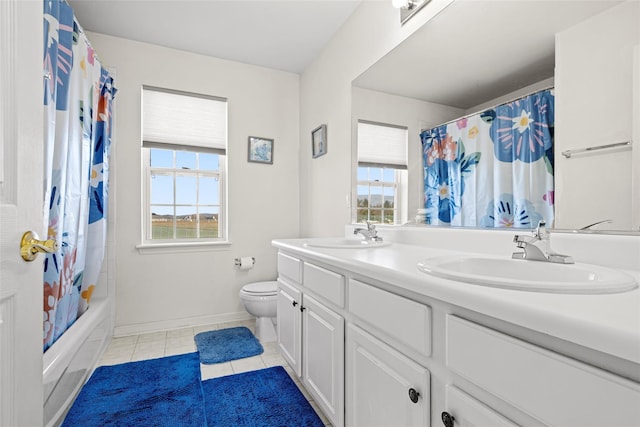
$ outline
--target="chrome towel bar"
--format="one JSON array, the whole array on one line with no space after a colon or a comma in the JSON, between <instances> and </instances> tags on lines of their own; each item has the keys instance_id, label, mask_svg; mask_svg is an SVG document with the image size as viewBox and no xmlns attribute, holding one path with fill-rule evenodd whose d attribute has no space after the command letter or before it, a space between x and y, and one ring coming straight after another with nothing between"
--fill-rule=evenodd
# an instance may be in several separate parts
<instances>
[{"instance_id":1,"label":"chrome towel bar","mask_svg":"<svg viewBox=\"0 0 640 427\"><path fill-rule=\"evenodd\" d=\"M632 142L630 141L621 142L597 146L580 149L562 151L561 154L567 158L571 158L575 154L583 153L593 151L613 148L627 146L631 146Z\"/></svg>"}]
</instances>

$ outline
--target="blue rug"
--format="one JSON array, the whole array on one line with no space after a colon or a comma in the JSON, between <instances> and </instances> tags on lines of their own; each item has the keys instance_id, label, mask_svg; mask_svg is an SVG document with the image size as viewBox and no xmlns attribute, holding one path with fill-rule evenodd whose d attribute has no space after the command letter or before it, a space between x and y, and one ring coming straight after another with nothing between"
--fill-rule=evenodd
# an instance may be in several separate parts
<instances>
[{"instance_id":1,"label":"blue rug","mask_svg":"<svg viewBox=\"0 0 640 427\"><path fill-rule=\"evenodd\" d=\"M179 425L192 426L206 426L206 422L200 377L200 366L197 352L181 355L109 366L98 367L81 390L64 421L63 426L175 426Z\"/></svg>"},{"instance_id":2,"label":"blue rug","mask_svg":"<svg viewBox=\"0 0 640 427\"><path fill-rule=\"evenodd\" d=\"M247 327L236 327L232 328L211 331L200 333L195 336L197 350L200 355L200 362L204 364L213 364L226 362L232 360L254 356L263 353L263 347Z\"/></svg>"},{"instance_id":3,"label":"blue rug","mask_svg":"<svg viewBox=\"0 0 640 427\"><path fill-rule=\"evenodd\" d=\"M207 420L207 426L260 427L294 426L299 427L323 427L323 423L282 366L278 366L269 368L202 381Z\"/></svg>"}]
</instances>

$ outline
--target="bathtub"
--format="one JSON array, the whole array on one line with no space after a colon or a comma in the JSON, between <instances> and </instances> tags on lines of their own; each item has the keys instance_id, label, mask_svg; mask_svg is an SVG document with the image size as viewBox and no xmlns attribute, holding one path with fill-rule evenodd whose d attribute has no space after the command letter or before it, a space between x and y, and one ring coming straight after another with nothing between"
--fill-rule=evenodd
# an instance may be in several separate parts
<instances>
[{"instance_id":1,"label":"bathtub","mask_svg":"<svg viewBox=\"0 0 640 427\"><path fill-rule=\"evenodd\" d=\"M43 354L44 423L46 427L59 425L105 348L110 332L110 324L109 320L110 308L109 299L92 300L89 309Z\"/></svg>"}]
</instances>

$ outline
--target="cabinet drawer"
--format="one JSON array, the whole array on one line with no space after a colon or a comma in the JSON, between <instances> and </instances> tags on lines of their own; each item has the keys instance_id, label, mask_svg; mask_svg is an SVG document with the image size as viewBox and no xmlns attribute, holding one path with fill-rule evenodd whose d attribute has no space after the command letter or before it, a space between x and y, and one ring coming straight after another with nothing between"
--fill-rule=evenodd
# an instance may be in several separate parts
<instances>
[{"instance_id":1,"label":"cabinet drawer","mask_svg":"<svg viewBox=\"0 0 640 427\"><path fill-rule=\"evenodd\" d=\"M317 266L304 262L304 286L315 293L325 298L340 307L344 307L344 283L345 281L344 276Z\"/></svg>"},{"instance_id":2,"label":"cabinet drawer","mask_svg":"<svg viewBox=\"0 0 640 427\"><path fill-rule=\"evenodd\" d=\"M363 320L425 356L431 356L431 311L430 307L350 278L349 285L349 311Z\"/></svg>"},{"instance_id":3,"label":"cabinet drawer","mask_svg":"<svg viewBox=\"0 0 640 427\"><path fill-rule=\"evenodd\" d=\"M447 412L454 417L455 421L454 425L457 427L518 427L518 426L488 407L476 400L472 397L453 386L447 384L446 389L446 404Z\"/></svg>"},{"instance_id":4,"label":"cabinet drawer","mask_svg":"<svg viewBox=\"0 0 640 427\"><path fill-rule=\"evenodd\" d=\"M590 366L454 316L447 316L447 365L451 370L547 425L570 426L614 426L640 425L640 385Z\"/></svg>"},{"instance_id":5,"label":"cabinet drawer","mask_svg":"<svg viewBox=\"0 0 640 427\"><path fill-rule=\"evenodd\" d=\"M296 258L287 255L282 253L278 253L277 260L277 264L278 274L291 280L296 283L300 284L302 280L302 261Z\"/></svg>"}]
</instances>

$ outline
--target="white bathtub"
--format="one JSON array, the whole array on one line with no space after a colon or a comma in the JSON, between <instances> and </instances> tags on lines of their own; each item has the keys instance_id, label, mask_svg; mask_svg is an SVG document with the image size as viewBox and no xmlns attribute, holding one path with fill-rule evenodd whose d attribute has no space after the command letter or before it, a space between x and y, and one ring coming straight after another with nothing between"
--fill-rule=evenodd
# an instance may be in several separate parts
<instances>
[{"instance_id":1,"label":"white bathtub","mask_svg":"<svg viewBox=\"0 0 640 427\"><path fill-rule=\"evenodd\" d=\"M43 355L44 413L44 426L55 426L59 425L97 361L104 350L110 333L109 313L110 313L109 303L107 299L92 300L89 308Z\"/></svg>"}]
</instances>

